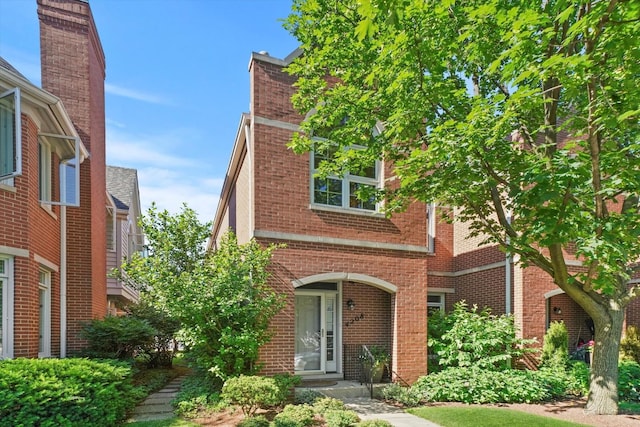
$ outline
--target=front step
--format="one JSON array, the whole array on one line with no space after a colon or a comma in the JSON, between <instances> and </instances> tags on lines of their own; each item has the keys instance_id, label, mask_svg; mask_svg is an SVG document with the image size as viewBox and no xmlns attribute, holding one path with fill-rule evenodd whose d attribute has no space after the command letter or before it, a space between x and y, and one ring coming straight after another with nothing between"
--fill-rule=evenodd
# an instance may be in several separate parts
<instances>
[{"instance_id":1,"label":"front step","mask_svg":"<svg viewBox=\"0 0 640 427\"><path fill-rule=\"evenodd\" d=\"M358 382L348 381L338 381L337 384L326 387L296 387L296 393L303 390L310 390L318 392L326 396L338 399L366 398L370 398L370 392L367 386ZM381 390L389 384L374 384L374 396L378 396L381 394Z\"/></svg>"}]
</instances>

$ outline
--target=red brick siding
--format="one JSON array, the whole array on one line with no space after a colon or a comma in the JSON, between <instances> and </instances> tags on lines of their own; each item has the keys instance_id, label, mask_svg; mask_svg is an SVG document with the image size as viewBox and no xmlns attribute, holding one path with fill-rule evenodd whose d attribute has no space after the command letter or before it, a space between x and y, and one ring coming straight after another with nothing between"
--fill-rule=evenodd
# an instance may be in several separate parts
<instances>
[{"instance_id":1,"label":"red brick siding","mask_svg":"<svg viewBox=\"0 0 640 427\"><path fill-rule=\"evenodd\" d=\"M424 254L366 249L350 247L287 242L287 248L276 251L273 259L271 284L277 291L287 295L287 306L271 323L276 332L271 343L262 349L261 360L266 364L264 373L293 372L294 338L293 280L317 274L332 272L359 273L387 281L398 287L395 297L399 304L391 315L392 298L384 296L384 292L361 284L354 286L348 282L343 289L343 306L349 295L361 293L364 298L375 298L375 302L367 302L360 297L351 296L357 303L355 312L359 314L360 307L367 311L361 325L368 339L377 336L380 343L389 342L391 332L400 337L394 355L394 370L407 381L414 381L417 377L426 373L426 260ZM344 326L345 343L350 342L353 333ZM345 310L341 324L348 320L351 312ZM381 328L375 335L374 328ZM376 306L380 310L374 314ZM395 320L389 320L395 315Z\"/></svg>"}]
</instances>

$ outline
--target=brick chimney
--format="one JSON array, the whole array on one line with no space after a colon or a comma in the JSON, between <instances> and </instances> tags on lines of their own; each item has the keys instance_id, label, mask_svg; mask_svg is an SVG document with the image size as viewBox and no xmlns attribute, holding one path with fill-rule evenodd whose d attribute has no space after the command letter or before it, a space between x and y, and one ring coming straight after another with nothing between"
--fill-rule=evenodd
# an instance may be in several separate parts
<instances>
[{"instance_id":1,"label":"brick chimney","mask_svg":"<svg viewBox=\"0 0 640 427\"><path fill-rule=\"evenodd\" d=\"M84 343L78 337L81 322L106 315L106 223L105 106L104 88L105 72L105 58L88 0L37 0L40 25L42 87L61 99L90 155L80 166L80 207L67 207L67 349L70 354L82 348Z\"/></svg>"}]
</instances>

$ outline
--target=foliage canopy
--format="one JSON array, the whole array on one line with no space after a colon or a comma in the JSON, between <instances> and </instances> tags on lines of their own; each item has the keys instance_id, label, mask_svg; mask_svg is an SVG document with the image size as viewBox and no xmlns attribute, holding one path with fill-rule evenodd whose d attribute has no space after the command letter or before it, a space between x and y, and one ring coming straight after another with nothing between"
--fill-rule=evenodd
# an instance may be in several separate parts
<instances>
[{"instance_id":1,"label":"foliage canopy","mask_svg":"<svg viewBox=\"0 0 640 427\"><path fill-rule=\"evenodd\" d=\"M522 266L533 265L548 273L559 287L586 310L596 325L592 388L587 410L603 413L616 413L617 358L624 308L640 293L638 285L626 286L637 270L640 257L640 215L638 204L640 189L640 84L640 2L584 0L577 1L469 0L462 1L388 0L296 0L285 25L300 42L303 52L288 69L299 78L293 103L307 118L290 144L296 152L312 151L319 135L339 147L333 159L320 167L323 173L344 173L379 158L393 162L395 178L380 193L389 212L400 210L413 201L432 202L455 208L455 219L469 223L473 234L514 254ZM583 269L571 269L569 258L580 259ZM364 150L347 150L358 145Z\"/></svg>"}]
</instances>

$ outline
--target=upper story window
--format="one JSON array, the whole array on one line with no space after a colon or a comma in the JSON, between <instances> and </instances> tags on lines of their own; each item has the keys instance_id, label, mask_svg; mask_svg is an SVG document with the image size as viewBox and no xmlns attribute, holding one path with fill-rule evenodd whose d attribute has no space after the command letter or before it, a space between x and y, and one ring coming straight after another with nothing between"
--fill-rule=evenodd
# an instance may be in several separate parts
<instances>
[{"instance_id":1,"label":"upper story window","mask_svg":"<svg viewBox=\"0 0 640 427\"><path fill-rule=\"evenodd\" d=\"M322 162L333 160L337 148L333 147L322 151L312 151L311 156L311 166L312 203L318 205L334 206L338 208L355 209L374 212L379 209L373 196L363 200L358 197L359 192L368 188L372 190L379 188L380 182L380 161L374 161L362 167L356 172L346 172L342 177L330 175L325 178L317 177L318 171ZM351 150L358 150L358 147L352 147Z\"/></svg>"},{"instance_id":2,"label":"upper story window","mask_svg":"<svg viewBox=\"0 0 640 427\"><path fill-rule=\"evenodd\" d=\"M18 87L10 90L0 93L0 182L6 184L8 179L10 179L21 174L21 153L20 90Z\"/></svg>"},{"instance_id":3,"label":"upper story window","mask_svg":"<svg viewBox=\"0 0 640 427\"><path fill-rule=\"evenodd\" d=\"M428 316L438 311L444 313L445 307L445 295L440 293L428 293L427 302L427 306Z\"/></svg>"}]
</instances>

